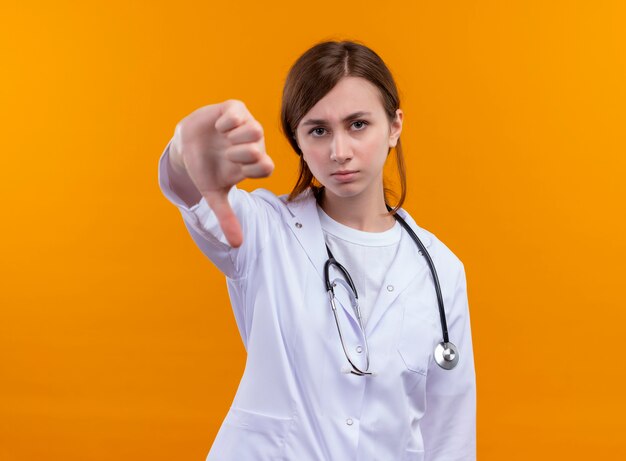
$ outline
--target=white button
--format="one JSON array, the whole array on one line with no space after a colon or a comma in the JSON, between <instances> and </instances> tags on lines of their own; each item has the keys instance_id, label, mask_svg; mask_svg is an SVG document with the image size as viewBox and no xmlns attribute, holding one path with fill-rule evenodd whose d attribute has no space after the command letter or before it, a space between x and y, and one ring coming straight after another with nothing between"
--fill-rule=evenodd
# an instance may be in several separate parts
<instances>
[{"instance_id":1,"label":"white button","mask_svg":"<svg viewBox=\"0 0 626 461\"><path fill-rule=\"evenodd\" d=\"M302 228L302 224L298 222L296 222L295 225L297 228Z\"/></svg>"},{"instance_id":2,"label":"white button","mask_svg":"<svg viewBox=\"0 0 626 461\"><path fill-rule=\"evenodd\" d=\"M357 353L361 353L363 349L362 346L361 347L360 345L356 347L356 349Z\"/></svg>"},{"instance_id":3,"label":"white button","mask_svg":"<svg viewBox=\"0 0 626 461\"><path fill-rule=\"evenodd\" d=\"M392 292L394 290L394 286L392 285L387 285L387 287L386 287L389 292Z\"/></svg>"},{"instance_id":4,"label":"white button","mask_svg":"<svg viewBox=\"0 0 626 461\"><path fill-rule=\"evenodd\" d=\"M351 425L353 424L353 420L350 418L349 417L346 421L346 424L350 426Z\"/></svg>"}]
</instances>

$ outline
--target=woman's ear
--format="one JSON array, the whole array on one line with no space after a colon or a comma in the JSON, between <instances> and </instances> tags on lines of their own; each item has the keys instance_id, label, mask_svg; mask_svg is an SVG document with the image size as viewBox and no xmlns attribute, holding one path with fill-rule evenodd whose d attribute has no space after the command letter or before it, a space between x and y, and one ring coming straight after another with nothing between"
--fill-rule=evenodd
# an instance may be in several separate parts
<instances>
[{"instance_id":1,"label":"woman's ear","mask_svg":"<svg viewBox=\"0 0 626 461\"><path fill-rule=\"evenodd\" d=\"M400 109L396 109L396 115L394 121L390 124L389 145L390 148L396 146L402 130L403 118L403 111Z\"/></svg>"}]
</instances>

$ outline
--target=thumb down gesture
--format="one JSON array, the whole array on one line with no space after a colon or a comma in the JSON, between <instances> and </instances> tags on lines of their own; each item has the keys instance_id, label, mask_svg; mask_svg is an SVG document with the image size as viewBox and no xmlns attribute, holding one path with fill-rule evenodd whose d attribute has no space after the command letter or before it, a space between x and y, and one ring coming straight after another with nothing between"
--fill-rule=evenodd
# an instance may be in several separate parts
<instances>
[{"instance_id":1,"label":"thumb down gesture","mask_svg":"<svg viewBox=\"0 0 626 461\"><path fill-rule=\"evenodd\" d=\"M262 126L251 114L242 101L231 99L220 103L201 107L188 115L177 124L170 148L170 160L178 171L185 171L208 205L214 213L227 240L232 247L239 247L243 240L241 226L228 201L228 193L232 186L247 178L258 178L270 176L274 168L274 164L265 149L264 134Z\"/></svg>"}]
</instances>

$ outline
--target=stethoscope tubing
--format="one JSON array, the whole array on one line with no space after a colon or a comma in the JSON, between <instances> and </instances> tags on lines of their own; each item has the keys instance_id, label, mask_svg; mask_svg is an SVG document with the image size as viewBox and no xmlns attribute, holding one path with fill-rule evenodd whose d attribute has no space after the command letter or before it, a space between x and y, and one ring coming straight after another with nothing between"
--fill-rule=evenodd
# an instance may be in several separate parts
<instances>
[{"instance_id":1,"label":"stethoscope tubing","mask_svg":"<svg viewBox=\"0 0 626 461\"><path fill-rule=\"evenodd\" d=\"M362 376L375 374L369 371L369 349L358 303L358 293L349 272L333 256L330 248L326 245L327 252L329 257L324 266L325 283L338 331L343 350L352 368L351 373ZM352 307L356 309L356 314L365 342L367 362L365 372L357 367L350 357L344 343L341 327L337 315L337 310L334 300L333 282L330 281L330 266L335 266L344 276L348 283L342 282L343 288L350 288L354 295L354 303ZM426 260L432 276L437 299L443 341L436 346L434 356L436 363L442 368L450 370L456 367L459 359L458 350L454 344L449 341L448 329L442 293L436 269L431 257L424 245L414 231L398 213L393 213L394 217L407 232L418 248L419 252ZM391 208L387 204L387 209L391 212Z\"/></svg>"},{"instance_id":2,"label":"stethoscope tubing","mask_svg":"<svg viewBox=\"0 0 626 461\"><path fill-rule=\"evenodd\" d=\"M343 351L352 369L350 373L361 376L374 375L369 371L369 348L364 326L358 302L358 294L355 286L349 273L333 256L328 246L326 246L329 257L325 264L324 270L325 276L325 281L329 298L340 339ZM333 282L330 281L329 272L330 274L330 266L334 266L342 272L348 282L338 279L334 283L338 282L343 285L345 289L351 289L354 294L355 303L352 307L355 311L360 328L363 333L364 344L365 348L366 366L365 371L361 370L352 360L346 348L343 337L342 330L337 313L337 309L334 298Z\"/></svg>"},{"instance_id":3,"label":"stethoscope tubing","mask_svg":"<svg viewBox=\"0 0 626 461\"><path fill-rule=\"evenodd\" d=\"M396 213L394 216L399 223L401 224L418 246L422 254L425 258L432 274L437 298L440 318L443 340L444 343L449 343L449 338L446 318L442 294L438 276L433 262L427 250L419 238L405 220Z\"/></svg>"}]
</instances>

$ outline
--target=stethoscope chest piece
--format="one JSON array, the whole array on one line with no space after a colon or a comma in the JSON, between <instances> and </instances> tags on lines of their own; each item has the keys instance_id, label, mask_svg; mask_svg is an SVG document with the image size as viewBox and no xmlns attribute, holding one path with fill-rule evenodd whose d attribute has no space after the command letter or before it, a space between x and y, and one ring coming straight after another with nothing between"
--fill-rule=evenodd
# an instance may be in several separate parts
<instances>
[{"instance_id":1,"label":"stethoscope chest piece","mask_svg":"<svg viewBox=\"0 0 626 461\"><path fill-rule=\"evenodd\" d=\"M360 376L376 374L369 371L369 354L367 340L358 303L358 295L353 282L347 270L335 260L329 247L326 245L327 252L329 258L324 265L325 283L343 351L352 368L349 372ZM356 314L365 343L366 369L362 371L351 359L344 341L335 303L334 289L338 281L348 292L352 293L351 302ZM443 341L438 344L434 351L434 359L441 368L448 370L455 368L459 360L458 348L449 341L445 311L441 289L434 264L426 248L406 221L396 213L394 217L409 234L419 249L419 253L424 256L431 271L437 298ZM338 278L331 282L329 271L331 265L341 272L347 281ZM387 209L391 212L391 207L387 205Z\"/></svg>"},{"instance_id":2,"label":"stethoscope chest piece","mask_svg":"<svg viewBox=\"0 0 626 461\"><path fill-rule=\"evenodd\" d=\"M453 343L449 342L440 342L436 347L434 353L434 357L436 362L440 367L444 369L449 370L453 369L457 365L459 358L458 349Z\"/></svg>"}]
</instances>

